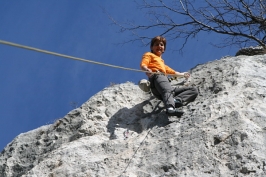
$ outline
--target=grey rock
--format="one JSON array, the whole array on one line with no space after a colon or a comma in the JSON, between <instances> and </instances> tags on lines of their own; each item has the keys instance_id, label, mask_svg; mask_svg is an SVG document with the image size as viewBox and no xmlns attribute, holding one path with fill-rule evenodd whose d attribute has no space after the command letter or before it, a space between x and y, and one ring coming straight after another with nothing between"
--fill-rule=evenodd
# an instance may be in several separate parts
<instances>
[{"instance_id":1,"label":"grey rock","mask_svg":"<svg viewBox=\"0 0 266 177\"><path fill-rule=\"evenodd\" d=\"M218 176L235 177L253 176L258 177L266 176L266 88L266 55L259 55L255 56L248 56L228 57L204 64L199 65L191 69L191 78L187 81L181 79L171 81L172 85L177 87L189 85L197 87L199 91L199 95L195 101L183 107L185 114L180 118L166 116L162 102L154 98L151 94L141 91L138 86L130 82L109 86L92 97L80 107L70 112L64 117L53 123L19 135L5 147L0 156L0 177L64 177L68 176L87 177L115 176L128 177L141 176L146 177L166 177L171 176L188 177L214 177Z\"/></svg>"},{"instance_id":2,"label":"grey rock","mask_svg":"<svg viewBox=\"0 0 266 177\"><path fill-rule=\"evenodd\" d=\"M257 47L250 46L252 47L243 48L238 51L235 56L244 55L251 56L258 55L262 55L266 54L266 47L264 46L255 46Z\"/></svg>"}]
</instances>

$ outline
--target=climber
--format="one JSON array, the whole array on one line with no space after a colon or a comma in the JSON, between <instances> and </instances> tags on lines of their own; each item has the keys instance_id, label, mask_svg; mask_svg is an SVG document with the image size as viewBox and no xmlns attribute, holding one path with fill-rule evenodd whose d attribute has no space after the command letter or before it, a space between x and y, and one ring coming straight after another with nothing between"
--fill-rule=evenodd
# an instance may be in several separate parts
<instances>
[{"instance_id":1,"label":"climber","mask_svg":"<svg viewBox=\"0 0 266 177\"><path fill-rule=\"evenodd\" d=\"M170 83L166 74L171 74L175 77L183 77L187 79L190 77L190 73L186 72L181 73L174 70L168 66L164 64L164 60L161 58L163 53L165 52L166 46L166 38L159 36L152 38L150 45L151 52L147 52L143 55L142 60L140 64L141 69L145 71L149 79L151 91L156 98L163 101L166 108L166 113L171 116L181 116L184 112L179 108L188 103L194 101L198 94L197 88L191 87L173 88Z\"/></svg>"}]
</instances>

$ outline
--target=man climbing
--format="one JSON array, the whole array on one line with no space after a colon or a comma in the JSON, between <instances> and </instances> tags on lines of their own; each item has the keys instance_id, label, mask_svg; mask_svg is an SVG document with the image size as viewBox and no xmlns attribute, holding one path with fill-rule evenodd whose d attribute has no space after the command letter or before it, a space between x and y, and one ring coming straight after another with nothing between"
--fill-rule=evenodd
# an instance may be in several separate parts
<instances>
[{"instance_id":1,"label":"man climbing","mask_svg":"<svg viewBox=\"0 0 266 177\"><path fill-rule=\"evenodd\" d=\"M163 101L164 105L165 105L167 114L173 116L180 116L185 112L176 108L183 106L185 102L187 104L192 101L197 97L198 93L197 89L193 87L173 88L170 83L166 75L169 74L173 75L175 77L185 77L186 79L190 77L190 73L186 72L181 73L174 70L168 66L164 64L164 60L161 58L163 53L165 52L166 46L166 38L159 36L152 38L150 45L151 52L147 52L143 55L142 60L140 64L141 69L145 71L149 79L151 91L155 97Z\"/></svg>"}]
</instances>

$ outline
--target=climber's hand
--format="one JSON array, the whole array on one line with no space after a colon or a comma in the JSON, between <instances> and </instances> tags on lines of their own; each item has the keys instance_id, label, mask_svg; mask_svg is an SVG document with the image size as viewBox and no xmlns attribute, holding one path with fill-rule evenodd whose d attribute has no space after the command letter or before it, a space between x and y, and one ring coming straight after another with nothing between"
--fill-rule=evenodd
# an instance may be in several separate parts
<instances>
[{"instance_id":1,"label":"climber's hand","mask_svg":"<svg viewBox=\"0 0 266 177\"><path fill-rule=\"evenodd\" d=\"M185 71L184 76L187 80L190 76L190 73L186 72Z\"/></svg>"}]
</instances>

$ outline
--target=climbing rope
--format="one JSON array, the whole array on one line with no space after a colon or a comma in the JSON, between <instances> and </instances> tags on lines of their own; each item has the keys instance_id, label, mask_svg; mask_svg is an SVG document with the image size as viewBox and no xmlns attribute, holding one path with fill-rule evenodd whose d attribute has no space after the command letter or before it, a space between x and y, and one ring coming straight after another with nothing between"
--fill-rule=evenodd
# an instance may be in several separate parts
<instances>
[{"instance_id":1,"label":"climbing rope","mask_svg":"<svg viewBox=\"0 0 266 177\"><path fill-rule=\"evenodd\" d=\"M135 71L140 72L146 72L144 71L130 68L122 67L119 66L103 63L90 60L82 59L84 58L79 58L71 56L58 53L49 51L36 48L31 47L10 42L6 41L0 40L0 43L3 44L11 46L25 49L34 51L43 53L57 56L66 58L80 61L87 62L100 65L116 68L127 70Z\"/></svg>"},{"instance_id":2,"label":"climbing rope","mask_svg":"<svg viewBox=\"0 0 266 177\"><path fill-rule=\"evenodd\" d=\"M57 56L74 60L82 61L105 66L110 67L121 69L134 71L138 72L142 72L146 73L147 71L140 70L136 69L129 68L113 65L100 62L98 62L81 58L71 56L58 53L49 51L36 48L23 45L6 41L2 40L0 40L0 44L2 44L11 46L25 49L30 50L37 52L45 53L46 54L53 55ZM157 74L159 73L153 72L151 73L155 74Z\"/></svg>"}]
</instances>

